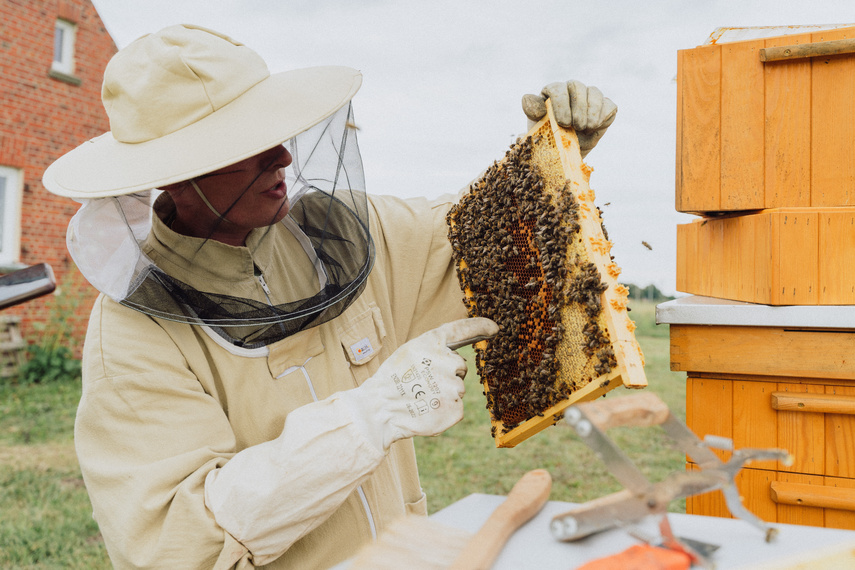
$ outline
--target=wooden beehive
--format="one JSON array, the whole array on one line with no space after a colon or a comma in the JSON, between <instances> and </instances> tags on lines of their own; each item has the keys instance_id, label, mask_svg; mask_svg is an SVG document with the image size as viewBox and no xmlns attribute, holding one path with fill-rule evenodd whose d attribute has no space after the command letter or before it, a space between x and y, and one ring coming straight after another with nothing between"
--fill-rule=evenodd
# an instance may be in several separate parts
<instances>
[{"instance_id":1,"label":"wooden beehive","mask_svg":"<svg viewBox=\"0 0 855 570\"><path fill-rule=\"evenodd\" d=\"M767 210L757 213L729 217L701 219L677 226L677 289L692 294L770 305L836 305L855 304L855 265L850 257L855 251L855 207L835 208L786 208Z\"/></svg>"},{"instance_id":2,"label":"wooden beehive","mask_svg":"<svg viewBox=\"0 0 855 570\"><path fill-rule=\"evenodd\" d=\"M620 271L610 255L610 245L588 181L590 171L582 161L575 133L556 125L550 109L547 116L509 150L502 161L494 164L449 213L449 236L458 266L458 274L470 315L493 318L500 326L500 333L491 340L476 344L477 363L493 425L493 434L497 447L512 447L558 421L564 409L574 403L598 397L620 385L637 388L646 386L642 354L633 333L634 325L626 312L627 289L616 281Z\"/></svg>"},{"instance_id":3,"label":"wooden beehive","mask_svg":"<svg viewBox=\"0 0 855 570\"><path fill-rule=\"evenodd\" d=\"M791 207L824 207L855 206L855 54L814 55L819 52L835 52L855 37L855 28L841 28L816 32L704 46L678 51L677 96L676 207L680 212L705 213ZM794 46L776 55L785 59L771 61L773 48Z\"/></svg>"},{"instance_id":4,"label":"wooden beehive","mask_svg":"<svg viewBox=\"0 0 855 570\"><path fill-rule=\"evenodd\" d=\"M796 458L791 466L765 460L741 470L736 482L749 510L768 521L855 529L855 463L851 451L855 419L855 391L850 361L853 341L848 305L855 305L855 205L855 28L842 28L702 47L678 52L676 209L709 216L677 227L677 290L719 299L687 298L667 303L686 310L670 314L670 329L672 370L688 372L686 422L698 436L714 435L732 438L735 447L777 447L789 450ZM687 499L687 513L730 517L720 492ZM727 303L722 298L749 303Z\"/></svg>"}]
</instances>

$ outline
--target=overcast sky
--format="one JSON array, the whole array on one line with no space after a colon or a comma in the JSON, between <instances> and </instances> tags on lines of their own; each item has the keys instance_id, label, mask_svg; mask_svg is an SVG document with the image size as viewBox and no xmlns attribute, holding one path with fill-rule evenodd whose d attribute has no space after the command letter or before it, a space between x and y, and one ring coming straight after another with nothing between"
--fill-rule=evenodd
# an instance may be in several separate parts
<instances>
[{"instance_id":1,"label":"overcast sky","mask_svg":"<svg viewBox=\"0 0 855 570\"><path fill-rule=\"evenodd\" d=\"M453 0L410 2L386 0L345 1L341 0L92 0L119 48L141 35L178 23L193 23L221 31L261 53L273 72L316 65L348 65L363 72L363 87L353 101L369 193L434 197L461 189L502 154L527 125L519 103L523 94L538 92L548 82L573 79L597 86L620 108L615 123L586 161L594 168L590 186L596 191L624 283L654 284L667 293L675 293L675 226L693 219L674 210L676 90L676 50L700 46L719 27L768 26L855 23L855 6L850 2L796 2L792 0L733 1L617 0L580 2L572 0Z\"/></svg>"}]
</instances>

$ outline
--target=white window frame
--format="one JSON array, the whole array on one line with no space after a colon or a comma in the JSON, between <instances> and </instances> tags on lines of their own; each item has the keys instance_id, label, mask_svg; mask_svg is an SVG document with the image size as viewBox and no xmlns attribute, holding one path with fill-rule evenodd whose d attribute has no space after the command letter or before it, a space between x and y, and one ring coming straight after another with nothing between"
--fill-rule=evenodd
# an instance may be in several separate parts
<instances>
[{"instance_id":1,"label":"white window frame","mask_svg":"<svg viewBox=\"0 0 855 570\"><path fill-rule=\"evenodd\" d=\"M63 74L70 75L74 74L74 48L76 32L76 25L66 20L61 19L57 19L55 23L54 48L54 59L51 66L52 70ZM61 44L59 47L59 59L57 59L57 42L61 31Z\"/></svg>"},{"instance_id":2,"label":"white window frame","mask_svg":"<svg viewBox=\"0 0 855 570\"><path fill-rule=\"evenodd\" d=\"M2 216L0 234L0 264L7 266L18 263L20 254L20 235L21 205L23 190L23 170L5 166L0 166L0 178L4 180L2 196Z\"/></svg>"}]
</instances>

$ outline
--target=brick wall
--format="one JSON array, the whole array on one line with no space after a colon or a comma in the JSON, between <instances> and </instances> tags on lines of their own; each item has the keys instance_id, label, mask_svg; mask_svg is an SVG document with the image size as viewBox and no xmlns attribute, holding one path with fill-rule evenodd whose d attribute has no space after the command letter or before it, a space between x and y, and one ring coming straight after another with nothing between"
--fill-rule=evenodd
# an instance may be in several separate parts
<instances>
[{"instance_id":1,"label":"brick wall","mask_svg":"<svg viewBox=\"0 0 855 570\"><path fill-rule=\"evenodd\" d=\"M6 310L4 314L22 315L24 336L31 338L38 333L34 323L49 320L50 304L61 298L81 297L76 310L75 322L76 338L81 341L95 292L76 270L65 246L65 234L68 221L78 207L74 201L52 195L44 189L40 179L46 167L61 155L92 137L109 130L109 125L100 100L100 91L104 68L117 49L91 2L87 0L8 0L0 3L0 165L22 169L24 178L22 202L20 262L26 266L45 261L52 266L63 296L47 296ZM76 25L75 50L75 68L72 78L63 78L50 73L53 58L54 28L58 17Z\"/></svg>"}]
</instances>

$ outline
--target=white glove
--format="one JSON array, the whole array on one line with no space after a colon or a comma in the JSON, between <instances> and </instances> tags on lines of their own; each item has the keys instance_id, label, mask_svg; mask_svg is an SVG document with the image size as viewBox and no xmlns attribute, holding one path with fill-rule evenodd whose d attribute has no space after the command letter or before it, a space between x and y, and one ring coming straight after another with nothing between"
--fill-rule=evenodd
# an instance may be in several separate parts
<instances>
[{"instance_id":1,"label":"white glove","mask_svg":"<svg viewBox=\"0 0 855 570\"><path fill-rule=\"evenodd\" d=\"M448 323L402 345L380 367L376 373L359 387L336 393L323 400L306 405L289 412L282 433L276 439L246 448L236 454L223 466L208 473L205 482L205 503L219 525L253 553L253 563L260 566L275 560L296 541L326 520L377 467L394 441L416 435L436 435L462 419L464 386L462 379L466 372L465 360L448 348L449 344L463 345L466 340L496 335L499 327L490 319L472 318Z\"/></svg>"},{"instance_id":2,"label":"white glove","mask_svg":"<svg viewBox=\"0 0 855 570\"><path fill-rule=\"evenodd\" d=\"M556 120L561 126L574 128L578 137L583 159L597 143L614 120L617 112L617 106L596 87L587 87L576 79L565 82L551 83L543 88L540 95L527 94L523 96L522 103L523 110L530 121L537 122L546 115L545 99L550 99Z\"/></svg>"},{"instance_id":3,"label":"white glove","mask_svg":"<svg viewBox=\"0 0 855 570\"><path fill-rule=\"evenodd\" d=\"M486 318L470 318L447 323L402 345L383 363L375 374L358 387L340 394L341 401L350 407L355 422L377 447L385 451L396 441L418 435L429 436L441 433L461 420L463 416L464 379L467 369L465 360L447 346L478 337L493 337L498 331L498 325Z\"/></svg>"}]
</instances>

